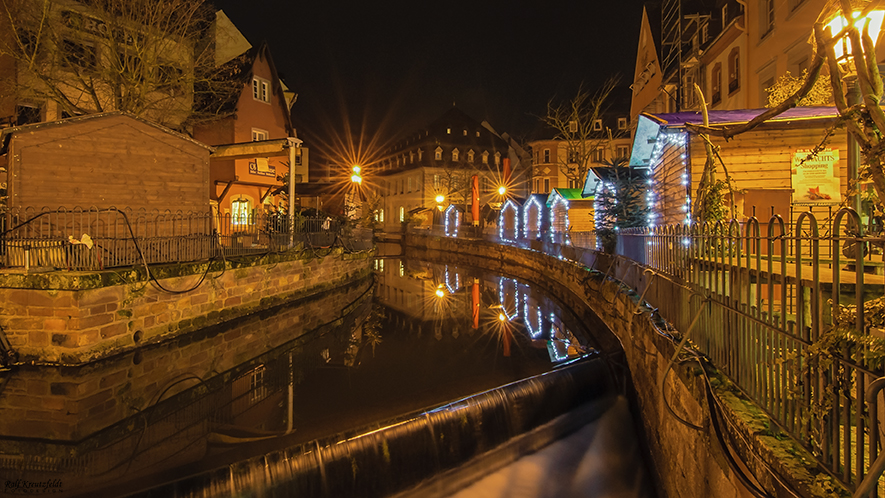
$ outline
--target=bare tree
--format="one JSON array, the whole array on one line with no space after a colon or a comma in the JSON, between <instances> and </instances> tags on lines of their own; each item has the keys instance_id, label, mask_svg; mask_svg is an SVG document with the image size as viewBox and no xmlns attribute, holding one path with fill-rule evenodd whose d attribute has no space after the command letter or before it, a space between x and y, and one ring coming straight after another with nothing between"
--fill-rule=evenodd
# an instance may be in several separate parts
<instances>
[{"instance_id":1,"label":"bare tree","mask_svg":"<svg viewBox=\"0 0 885 498\"><path fill-rule=\"evenodd\" d=\"M582 186L585 180L594 152L605 144L608 138L601 126L601 120L608 107L607 100L619 82L619 78L610 78L593 94L582 84L573 98L555 105L553 98L548 102L546 116L542 117L542 121L557 132L555 138L566 143L566 155L557 154L559 168L568 179Z\"/></svg>"},{"instance_id":2,"label":"bare tree","mask_svg":"<svg viewBox=\"0 0 885 498\"><path fill-rule=\"evenodd\" d=\"M15 101L38 104L51 101L57 105L59 116L70 116L115 110L128 112L178 129L194 112L195 91L217 92L219 88L201 82L216 80L221 84L226 68L216 68L213 45L208 38L215 11L205 0L86 0L79 2L64 0L0 0L0 56L14 61L15 70L4 73L0 93L15 96Z\"/></svg>"}]
</instances>

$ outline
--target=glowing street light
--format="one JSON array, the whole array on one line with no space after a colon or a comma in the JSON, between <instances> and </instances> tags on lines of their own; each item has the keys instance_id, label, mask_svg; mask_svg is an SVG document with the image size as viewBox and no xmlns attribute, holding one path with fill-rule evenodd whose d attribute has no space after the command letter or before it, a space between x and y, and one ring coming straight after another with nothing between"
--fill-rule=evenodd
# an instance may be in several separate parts
<instances>
[{"instance_id":1,"label":"glowing street light","mask_svg":"<svg viewBox=\"0 0 885 498\"><path fill-rule=\"evenodd\" d=\"M362 182L361 171L361 167L358 165L354 165L352 168L353 175L352 173L351 179L352 183L359 184L363 183Z\"/></svg>"},{"instance_id":2,"label":"glowing street light","mask_svg":"<svg viewBox=\"0 0 885 498\"><path fill-rule=\"evenodd\" d=\"M502 196L506 194L507 190L507 188L506 187L502 185L503 186L499 186L497 190L498 195Z\"/></svg>"},{"instance_id":3,"label":"glowing street light","mask_svg":"<svg viewBox=\"0 0 885 498\"><path fill-rule=\"evenodd\" d=\"M854 11L851 15L854 20L854 26L862 33L866 23L869 21L868 32L874 43L877 41L885 16L885 11L879 10L870 11L865 17L860 17L861 11ZM851 56L851 44L848 36L846 36L833 46L837 60L841 60L846 56ZM848 21L843 15L839 15L832 20L826 25L834 35L838 33L848 26Z\"/></svg>"},{"instance_id":4,"label":"glowing street light","mask_svg":"<svg viewBox=\"0 0 885 498\"><path fill-rule=\"evenodd\" d=\"M439 284L435 292L435 295L440 298L443 298L445 295L445 293L443 289L443 284Z\"/></svg>"}]
</instances>

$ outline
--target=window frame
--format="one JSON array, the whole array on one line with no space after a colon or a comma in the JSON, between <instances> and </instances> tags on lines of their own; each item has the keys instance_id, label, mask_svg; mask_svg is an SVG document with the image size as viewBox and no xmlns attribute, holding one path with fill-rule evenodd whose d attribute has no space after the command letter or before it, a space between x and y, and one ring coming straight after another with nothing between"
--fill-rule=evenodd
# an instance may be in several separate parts
<instances>
[{"instance_id":1,"label":"window frame","mask_svg":"<svg viewBox=\"0 0 885 498\"><path fill-rule=\"evenodd\" d=\"M259 76L253 76L252 83L252 94L253 100L269 104L271 100L271 94L270 81Z\"/></svg>"}]
</instances>

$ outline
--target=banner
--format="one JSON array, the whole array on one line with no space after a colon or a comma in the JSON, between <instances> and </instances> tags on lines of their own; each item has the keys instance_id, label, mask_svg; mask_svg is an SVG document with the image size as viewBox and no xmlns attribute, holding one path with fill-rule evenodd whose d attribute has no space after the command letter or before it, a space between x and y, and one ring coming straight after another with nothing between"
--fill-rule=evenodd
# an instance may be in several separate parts
<instances>
[{"instance_id":1,"label":"banner","mask_svg":"<svg viewBox=\"0 0 885 498\"><path fill-rule=\"evenodd\" d=\"M811 150L805 149L796 150L792 156L791 175L794 204L839 204L841 200L840 180L838 174L839 150L827 148L810 158Z\"/></svg>"}]
</instances>

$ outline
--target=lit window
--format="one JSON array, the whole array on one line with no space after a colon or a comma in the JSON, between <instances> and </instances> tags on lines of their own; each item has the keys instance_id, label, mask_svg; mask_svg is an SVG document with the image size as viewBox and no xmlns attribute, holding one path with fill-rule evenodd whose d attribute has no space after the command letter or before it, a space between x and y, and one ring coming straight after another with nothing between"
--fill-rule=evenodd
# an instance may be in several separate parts
<instances>
[{"instance_id":1,"label":"lit window","mask_svg":"<svg viewBox=\"0 0 885 498\"><path fill-rule=\"evenodd\" d=\"M245 225L249 224L251 211L250 206L250 201L242 197L231 202L231 220L233 225Z\"/></svg>"},{"instance_id":2,"label":"lit window","mask_svg":"<svg viewBox=\"0 0 885 498\"><path fill-rule=\"evenodd\" d=\"M252 84L253 99L267 103L271 102L270 101L270 93L269 91L270 87L270 83L262 78L255 76L257 77L253 77Z\"/></svg>"},{"instance_id":3,"label":"lit window","mask_svg":"<svg viewBox=\"0 0 885 498\"><path fill-rule=\"evenodd\" d=\"M439 188L439 183L440 185L439 179L440 179L438 174L434 174L433 177L433 188L436 190L440 189Z\"/></svg>"},{"instance_id":4,"label":"lit window","mask_svg":"<svg viewBox=\"0 0 885 498\"><path fill-rule=\"evenodd\" d=\"M446 133L450 135L451 133L451 128L447 128L446 131Z\"/></svg>"},{"instance_id":5,"label":"lit window","mask_svg":"<svg viewBox=\"0 0 885 498\"><path fill-rule=\"evenodd\" d=\"M476 131L476 137L479 138L480 136L480 131Z\"/></svg>"},{"instance_id":6,"label":"lit window","mask_svg":"<svg viewBox=\"0 0 885 498\"><path fill-rule=\"evenodd\" d=\"M405 208L402 206L400 206L399 211L399 220L400 222L404 222L405 220Z\"/></svg>"},{"instance_id":7,"label":"lit window","mask_svg":"<svg viewBox=\"0 0 885 498\"><path fill-rule=\"evenodd\" d=\"M252 128L252 142L268 140L269 135L267 131L255 128Z\"/></svg>"},{"instance_id":8,"label":"lit window","mask_svg":"<svg viewBox=\"0 0 885 498\"><path fill-rule=\"evenodd\" d=\"M458 149L457 148L452 151L452 160L454 161L458 161L459 159L460 154Z\"/></svg>"},{"instance_id":9,"label":"lit window","mask_svg":"<svg viewBox=\"0 0 885 498\"><path fill-rule=\"evenodd\" d=\"M467 136L467 131L465 128L463 131L463 136Z\"/></svg>"}]
</instances>

